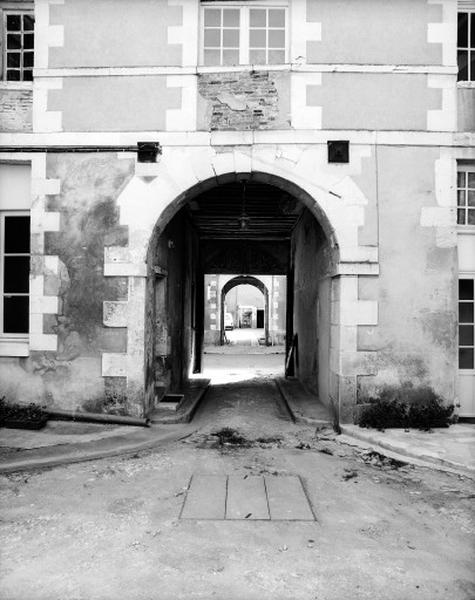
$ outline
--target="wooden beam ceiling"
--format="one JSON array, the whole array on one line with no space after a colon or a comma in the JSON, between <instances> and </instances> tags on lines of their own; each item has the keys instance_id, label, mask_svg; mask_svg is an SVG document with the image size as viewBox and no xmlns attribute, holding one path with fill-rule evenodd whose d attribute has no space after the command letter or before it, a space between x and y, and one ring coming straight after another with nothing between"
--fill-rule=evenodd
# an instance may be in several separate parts
<instances>
[{"instance_id":1,"label":"wooden beam ceiling","mask_svg":"<svg viewBox=\"0 0 475 600\"><path fill-rule=\"evenodd\" d=\"M234 182L216 187L193 199L187 207L187 211L191 220L198 231L201 237L211 239L289 239L304 207L300 202L285 192L273 186L250 182Z\"/></svg>"}]
</instances>

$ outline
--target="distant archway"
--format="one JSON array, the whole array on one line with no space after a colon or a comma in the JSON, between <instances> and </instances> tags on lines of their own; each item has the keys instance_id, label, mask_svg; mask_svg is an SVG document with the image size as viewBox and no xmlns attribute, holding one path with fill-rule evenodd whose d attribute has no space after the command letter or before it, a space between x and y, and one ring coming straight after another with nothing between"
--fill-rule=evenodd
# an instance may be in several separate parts
<instances>
[{"instance_id":1,"label":"distant archway","mask_svg":"<svg viewBox=\"0 0 475 600\"><path fill-rule=\"evenodd\" d=\"M269 345L269 296L268 289L262 281L255 277L246 275L237 276L229 280L223 287L221 291L220 306L220 344L224 345L224 341L225 323L224 325L225 313L224 306L225 298L228 292L235 287L241 285L251 285L260 290L264 297L264 324L265 346Z\"/></svg>"}]
</instances>

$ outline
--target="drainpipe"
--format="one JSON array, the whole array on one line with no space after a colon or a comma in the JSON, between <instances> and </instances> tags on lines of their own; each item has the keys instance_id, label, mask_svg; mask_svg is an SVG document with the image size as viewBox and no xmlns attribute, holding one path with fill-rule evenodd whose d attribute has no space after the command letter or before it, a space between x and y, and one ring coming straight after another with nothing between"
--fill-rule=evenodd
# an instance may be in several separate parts
<instances>
[{"instance_id":1,"label":"drainpipe","mask_svg":"<svg viewBox=\"0 0 475 600\"><path fill-rule=\"evenodd\" d=\"M99 413L82 412L75 410L51 409L44 409L44 411L48 416L50 418L62 420L67 420L113 424L130 425L148 427L150 426L150 419Z\"/></svg>"}]
</instances>

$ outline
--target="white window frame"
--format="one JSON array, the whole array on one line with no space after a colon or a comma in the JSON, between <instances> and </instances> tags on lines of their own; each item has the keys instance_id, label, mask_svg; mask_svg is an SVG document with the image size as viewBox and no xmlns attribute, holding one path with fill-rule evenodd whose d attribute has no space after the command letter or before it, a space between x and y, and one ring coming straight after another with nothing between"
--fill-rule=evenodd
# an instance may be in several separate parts
<instances>
[{"instance_id":1,"label":"white window frame","mask_svg":"<svg viewBox=\"0 0 475 600\"><path fill-rule=\"evenodd\" d=\"M17 216L30 217L30 211L26 210L0 210L0 300L0 356L28 356L29 352L29 332L25 333L4 333L3 299L5 295L4 288L4 263L5 217ZM14 295L28 296L31 300L31 291L29 288L27 293L19 293ZM18 255L26 256L25 252ZM31 256L31 248L28 256Z\"/></svg>"},{"instance_id":2,"label":"white window frame","mask_svg":"<svg viewBox=\"0 0 475 600\"><path fill-rule=\"evenodd\" d=\"M12 14L30 14L35 18L34 4L31 2L24 2L11 0L3 2L0 0L0 87L3 88L12 88L31 89L33 85L33 81L17 80L7 80L6 76L7 66L7 56L6 21L7 15ZM36 37L36 18L33 32ZM33 53L35 54L36 39L35 38ZM22 55L24 50L22 47L21 51Z\"/></svg>"},{"instance_id":3,"label":"white window frame","mask_svg":"<svg viewBox=\"0 0 475 600\"><path fill-rule=\"evenodd\" d=\"M475 67L472 68L471 63L471 56L475 57L475 47L470 46L471 36L471 25L473 20L475 25L474 17L471 16L475 14L475 3L471 2L465 6L459 4L457 14L457 21L458 19L458 15L462 13L466 13L470 16L468 18L467 47L459 47L458 42L458 30L457 33L457 57L459 51L467 51L468 55L468 63L467 67L468 77L467 79L458 79L458 84L467 84L472 86L475 85Z\"/></svg>"},{"instance_id":4,"label":"white window frame","mask_svg":"<svg viewBox=\"0 0 475 600\"><path fill-rule=\"evenodd\" d=\"M250 0L244 4L241 2L219 2L202 0L200 7L199 42L199 63L201 67L208 68L231 69L242 66L250 66L249 57L249 9L284 9L285 13L285 28L284 63L255 63L261 66L267 66L274 67L278 64L288 64L290 50L289 19L288 0L277 0L266 2L262 0L256 1ZM239 9L240 15L239 58L238 64L234 65L204 65L204 13L206 8L218 8Z\"/></svg>"},{"instance_id":5,"label":"white window frame","mask_svg":"<svg viewBox=\"0 0 475 600\"><path fill-rule=\"evenodd\" d=\"M459 188L458 181L458 174L461 172L467 173L471 173L475 174L475 163L471 163L457 162L457 179L455 188L456 190L456 197L457 219L457 228L461 231L475 231L475 224L463 223L458 223L458 212L459 208L458 199L458 191L462 189L466 191L469 189L465 186L464 188ZM467 208L465 211L465 215L467 215ZM475 213L475 206L473 210Z\"/></svg>"}]
</instances>

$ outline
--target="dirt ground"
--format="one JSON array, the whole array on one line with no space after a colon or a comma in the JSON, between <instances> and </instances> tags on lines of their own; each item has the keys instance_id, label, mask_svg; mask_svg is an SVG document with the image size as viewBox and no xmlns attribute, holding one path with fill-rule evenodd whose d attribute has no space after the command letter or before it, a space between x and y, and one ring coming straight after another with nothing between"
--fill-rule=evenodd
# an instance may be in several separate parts
<instances>
[{"instance_id":1,"label":"dirt ground","mask_svg":"<svg viewBox=\"0 0 475 600\"><path fill-rule=\"evenodd\" d=\"M247 600L331 600L358 599L401 600L474 599L474 482L467 478L405 465L339 443L333 432L294 425L287 417L272 381L262 379L252 383L213 387L195 421L198 430L186 439L157 450L122 458L107 459L37 472L16 474L0 477L1 527L0 598L14 600L192 599ZM317 522L180 520L179 516L192 474L300 476L317 518ZM225 426L238 430L243 439L213 435Z\"/></svg>"}]
</instances>

